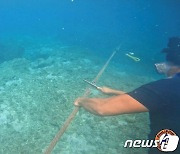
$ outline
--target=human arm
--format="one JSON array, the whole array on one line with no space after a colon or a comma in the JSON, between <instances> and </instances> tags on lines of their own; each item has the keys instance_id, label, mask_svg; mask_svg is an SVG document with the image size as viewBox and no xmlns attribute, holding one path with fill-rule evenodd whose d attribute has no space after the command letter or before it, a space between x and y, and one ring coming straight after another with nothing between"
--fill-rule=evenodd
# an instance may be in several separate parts
<instances>
[{"instance_id":1,"label":"human arm","mask_svg":"<svg viewBox=\"0 0 180 154\"><path fill-rule=\"evenodd\" d=\"M97 89L106 94L111 94L120 95L125 94L125 92L113 89L106 87L100 87Z\"/></svg>"},{"instance_id":2,"label":"human arm","mask_svg":"<svg viewBox=\"0 0 180 154\"><path fill-rule=\"evenodd\" d=\"M147 112L148 110L146 107L136 100L127 94L123 94L121 95L115 96L107 98L80 98L76 100L74 104L78 106L81 106L90 112L98 115L105 116L117 115L124 114L142 112Z\"/></svg>"}]
</instances>

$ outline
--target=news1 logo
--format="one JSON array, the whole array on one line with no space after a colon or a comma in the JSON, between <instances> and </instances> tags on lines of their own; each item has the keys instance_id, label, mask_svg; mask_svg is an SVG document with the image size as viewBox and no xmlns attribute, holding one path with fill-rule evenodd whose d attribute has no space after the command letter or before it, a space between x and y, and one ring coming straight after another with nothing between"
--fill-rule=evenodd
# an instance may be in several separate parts
<instances>
[{"instance_id":1,"label":"news1 logo","mask_svg":"<svg viewBox=\"0 0 180 154\"><path fill-rule=\"evenodd\" d=\"M179 138L173 131L168 129L163 129L165 130L162 130L156 135L155 140L127 140L124 145L125 148L129 147L138 148L142 147L140 148L157 148L161 151L167 152L171 152L175 150L176 150L177 146L178 146Z\"/></svg>"},{"instance_id":2,"label":"news1 logo","mask_svg":"<svg viewBox=\"0 0 180 154\"><path fill-rule=\"evenodd\" d=\"M163 129L165 130L162 130L156 135L155 140L158 140L159 141L158 144L157 148L161 151L168 152L173 151L177 148L179 140L179 138L173 131L168 129Z\"/></svg>"}]
</instances>

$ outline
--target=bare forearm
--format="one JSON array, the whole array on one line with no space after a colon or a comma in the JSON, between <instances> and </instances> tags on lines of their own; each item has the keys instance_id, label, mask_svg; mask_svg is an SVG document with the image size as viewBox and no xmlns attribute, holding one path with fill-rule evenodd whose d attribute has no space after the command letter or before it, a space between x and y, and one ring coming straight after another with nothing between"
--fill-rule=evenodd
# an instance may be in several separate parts
<instances>
[{"instance_id":1,"label":"bare forearm","mask_svg":"<svg viewBox=\"0 0 180 154\"><path fill-rule=\"evenodd\" d=\"M94 114L103 116L108 115L114 115L113 113L111 114L112 107L111 103L114 102L114 101L117 96L112 96L114 97L104 98L80 98L76 100L75 105L81 106L85 109ZM120 105L119 102L118 104Z\"/></svg>"},{"instance_id":2,"label":"bare forearm","mask_svg":"<svg viewBox=\"0 0 180 154\"><path fill-rule=\"evenodd\" d=\"M125 92L117 90L111 89L110 94L120 95L125 94Z\"/></svg>"},{"instance_id":3,"label":"bare forearm","mask_svg":"<svg viewBox=\"0 0 180 154\"><path fill-rule=\"evenodd\" d=\"M102 87L100 88L101 92L102 92L106 94L110 94L119 95L125 94L125 92L113 89L112 89L108 87Z\"/></svg>"},{"instance_id":4,"label":"bare forearm","mask_svg":"<svg viewBox=\"0 0 180 154\"><path fill-rule=\"evenodd\" d=\"M148 110L146 107L136 100L130 96L126 94L122 95L120 95L107 98L81 98L76 100L74 104L78 106L81 106L90 112L91 112L94 114L100 115L103 116L108 116L124 114L142 112L147 112Z\"/></svg>"}]
</instances>

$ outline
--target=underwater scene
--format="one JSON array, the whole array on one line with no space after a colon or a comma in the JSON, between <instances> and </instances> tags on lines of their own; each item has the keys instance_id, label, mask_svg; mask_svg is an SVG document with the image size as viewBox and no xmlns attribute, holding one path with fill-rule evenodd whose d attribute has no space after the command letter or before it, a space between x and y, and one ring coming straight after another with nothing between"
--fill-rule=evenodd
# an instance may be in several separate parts
<instances>
[{"instance_id":1,"label":"underwater scene","mask_svg":"<svg viewBox=\"0 0 180 154\"><path fill-rule=\"evenodd\" d=\"M74 109L74 102L78 97L82 97L88 89L90 91L86 97L104 98L109 97L84 81L96 81L96 85L101 87L105 86L122 91L129 92L149 82L164 78L164 76L157 74L154 65L157 62L162 62L165 58L161 51L166 45L169 37L180 35L180 0L158 0L154 1L144 0L45 0L0 0L0 154L38 154L45 153L47 149L54 137L63 126L65 122ZM110 116L99 116L91 113L80 107L77 113L64 131L62 136L58 140L50 153L57 154L143 154L149 153L147 148L124 148L124 144L126 140L147 139L150 131L149 122L150 124L148 112Z\"/></svg>"}]
</instances>

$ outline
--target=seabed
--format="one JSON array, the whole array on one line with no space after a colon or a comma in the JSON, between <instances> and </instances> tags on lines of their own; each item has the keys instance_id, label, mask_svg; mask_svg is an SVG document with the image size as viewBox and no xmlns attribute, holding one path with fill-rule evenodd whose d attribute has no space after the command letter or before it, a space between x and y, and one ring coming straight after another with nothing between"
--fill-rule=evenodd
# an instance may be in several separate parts
<instances>
[{"instance_id":1,"label":"seabed","mask_svg":"<svg viewBox=\"0 0 180 154\"><path fill-rule=\"evenodd\" d=\"M0 64L0 135L0 153L5 154L19 153L26 154L38 154L43 153L55 135L61 127L66 119L74 108L73 103L76 98L82 96L87 86L83 79L92 80L97 74L107 59L102 59L86 49L72 46L42 43L41 45L37 46L28 47L26 54L23 58L16 58L12 60L6 61ZM81 108L78 114L54 149L53 154L88 154L92 153L97 154L102 154L106 153L113 154L147 153L147 149L142 149L123 148L124 144L127 139L146 139L149 132L149 117L148 113L105 117L101 117L93 115ZM120 72L118 68L111 63L100 79L97 85L102 86L108 86L125 91L129 91L143 84L153 80L151 77L134 75L127 72ZM90 97L107 97L93 88Z\"/></svg>"}]
</instances>

